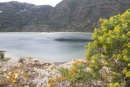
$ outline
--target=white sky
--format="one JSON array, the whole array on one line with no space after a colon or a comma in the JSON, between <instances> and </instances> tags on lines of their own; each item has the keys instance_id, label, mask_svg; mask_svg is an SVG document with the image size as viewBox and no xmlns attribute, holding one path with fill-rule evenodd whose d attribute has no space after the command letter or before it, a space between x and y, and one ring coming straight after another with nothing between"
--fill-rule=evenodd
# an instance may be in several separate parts
<instances>
[{"instance_id":1,"label":"white sky","mask_svg":"<svg viewBox=\"0 0 130 87\"><path fill-rule=\"evenodd\" d=\"M53 7L61 1L63 0L0 0L0 2L6 2L13 1L24 2L31 3L37 5L49 5L53 6Z\"/></svg>"}]
</instances>

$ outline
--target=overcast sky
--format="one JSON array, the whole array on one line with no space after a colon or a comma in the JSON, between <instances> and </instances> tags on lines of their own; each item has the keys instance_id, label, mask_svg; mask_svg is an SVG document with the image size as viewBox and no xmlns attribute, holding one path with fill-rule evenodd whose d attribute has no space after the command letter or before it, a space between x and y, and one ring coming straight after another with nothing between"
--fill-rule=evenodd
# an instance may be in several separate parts
<instances>
[{"instance_id":1,"label":"overcast sky","mask_svg":"<svg viewBox=\"0 0 130 87\"><path fill-rule=\"evenodd\" d=\"M60 2L61 1L63 0L0 0L0 2L6 2L13 1L24 2L31 3L37 5L49 5L54 6Z\"/></svg>"}]
</instances>

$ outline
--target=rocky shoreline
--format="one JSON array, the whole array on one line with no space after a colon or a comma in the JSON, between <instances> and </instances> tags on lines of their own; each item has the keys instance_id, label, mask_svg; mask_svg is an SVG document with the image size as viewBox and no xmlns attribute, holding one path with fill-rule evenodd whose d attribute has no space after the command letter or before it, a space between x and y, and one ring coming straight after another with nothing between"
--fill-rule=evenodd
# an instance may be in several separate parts
<instances>
[{"instance_id":1,"label":"rocky shoreline","mask_svg":"<svg viewBox=\"0 0 130 87\"><path fill-rule=\"evenodd\" d=\"M71 83L68 81L64 80L63 75L62 77L61 73L57 70L62 67L62 68L66 68L71 69L75 63L84 63L88 60L82 59L72 59L71 61L65 62L54 62L56 63L40 60L36 59L32 57L29 57L25 59L23 58L17 59L19 58L11 58L9 61L5 62L0 62L0 87L70 87ZM89 84L104 84L100 81L94 80L91 80L84 84L77 84L77 86L75 87L96 87ZM100 71L102 72L107 70L107 68L104 68ZM88 68L85 69L88 71L90 71L90 69Z\"/></svg>"},{"instance_id":2,"label":"rocky shoreline","mask_svg":"<svg viewBox=\"0 0 130 87\"><path fill-rule=\"evenodd\" d=\"M0 87L30 87L29 85L31 85L31 87L53 87L52 84L53 83L59 79L61 78L61 76L57 69L60 67L67 67L69 68L74 61L73 59L72 61L67 63L63 62L56 62L54 63L46 61L39 61L39 60L32 57L29 57L25 59L12 58L7 62L1 62L0 65ZM55 87L69 87L69 85L70 85L68 81L62 81L64 82L56 83L57 86Z\"/></svg>"}]
</instances>

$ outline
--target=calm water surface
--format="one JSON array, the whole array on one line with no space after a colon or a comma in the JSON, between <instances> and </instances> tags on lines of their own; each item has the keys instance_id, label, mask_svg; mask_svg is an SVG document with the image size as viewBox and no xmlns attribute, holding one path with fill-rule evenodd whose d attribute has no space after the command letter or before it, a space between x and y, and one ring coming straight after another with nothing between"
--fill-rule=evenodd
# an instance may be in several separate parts
<instances>
[{"instance_id":1,"label":"calm water surface","mask_svg":"<svg viewBox=\"0 0 130 87\"><path fill-rule=\"evenodd\" d=\"M83 46L87 45L88 41L86 40L91 40L91 34L89 33L0 33L0 50L4 50L6 51L5 56L8 57L8 56L13 57L18 57L18 58L22 56L23 57L33 56L34 57L41 60L45 60L49 61L56 62L68 61L72 59L84 58L85 56L86 48ZM79 41L75 40L78 39ZM60 41L62 39L64 40ZM56 39L61 39L59 40Z\"/></svg>"}]
</instances>

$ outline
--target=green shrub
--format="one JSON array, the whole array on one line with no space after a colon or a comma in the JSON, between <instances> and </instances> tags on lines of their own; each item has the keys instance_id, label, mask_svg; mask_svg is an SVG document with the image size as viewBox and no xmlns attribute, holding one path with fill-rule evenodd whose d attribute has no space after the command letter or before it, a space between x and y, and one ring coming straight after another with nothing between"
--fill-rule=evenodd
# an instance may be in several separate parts
<instances>
[{"instance_id":1,"label":"green shrub","mask_svg":"<svg viewBox=\"0 0 130 87\"><path fill-rule=\"evenodd\" d=\"M3 62L9 61L11 59L9 58L5 58L1 59Z\"/></svg>"},{"instance_id":2,"label":"green shrub","mask_svg":"<svg viewBox=\"0 0 130 87\"><path fill-rule=\"evenodd\" d=\"M20 57L19 62L22 63L26 60L25 59L24 57Z\"/></svg>"},{"instance_id":3,"label":"green shrub","mask_svg":"<svg viewBox=\"0 0 130 87\"><path fill-rule=\"evenodd\" d=\"M94 33L92 36L93 42L88 43L86 54L86 64L82 64L74 66L74 67L78 68L78 71L75 73L74 74L72 78L71 76L72 82L80 82L80 83L84 82L84 78L86 82L89 81L96 80L100 81L104 83L104 85L103 87L107 85L107 87L129 87L130 85L130 9L123 14L119 14L109 18L111 19L100 19L101 24L100 28L96 29L95 27L94 32ZM86 71L87 66L90 70L91 71ZM106 69L103 71L104 67ZM64 77L66 77L65 75ZM98 85L100 85L99 83ZM62 72L61 73L62 75Z\"/></svg>"},{"instance_id":4,"label":"green shrub","mask_svg":"<svg viewBox=\"0 0 130 87\"><path fill-rule=\"evenodd\" d=\"M116 84L120 85L115 87L122 87L123 84L125 84L125 86L130 86L130 9L125 12L125 13L121 15L119 14L115 16L110 18L111 19L100 19L101 25L99 29L94 28L94 35L93 33L92 38L94 41L93 43L89 43L88 46L86 57L86 59L91 59L95 61L99 60L98 61L101 65L101 67L108 67L111 72L112 76L110 77L112 77L111 81L106 80L108 79L103 79L110 83L110 87L114 87L112 86Z\"/></svg>"},{"instance_id":5,"label":"green shrub","mask_svg":"<svg viewBox=\"0 0 130 87\"><path fill-rule=\"evenodd\" d=\"M3 59L4 57L4 52L6 51L0 51L0 59Z\"/></svg>"}]
</instances>

